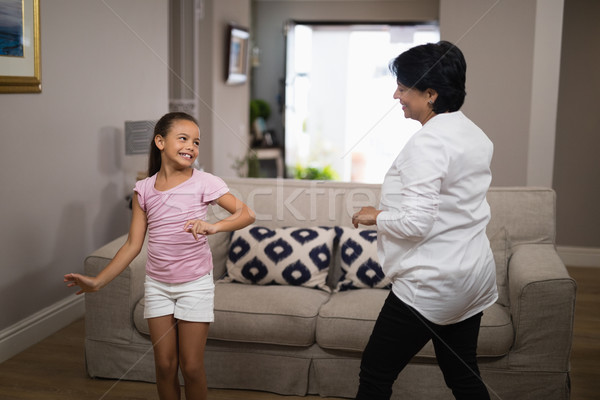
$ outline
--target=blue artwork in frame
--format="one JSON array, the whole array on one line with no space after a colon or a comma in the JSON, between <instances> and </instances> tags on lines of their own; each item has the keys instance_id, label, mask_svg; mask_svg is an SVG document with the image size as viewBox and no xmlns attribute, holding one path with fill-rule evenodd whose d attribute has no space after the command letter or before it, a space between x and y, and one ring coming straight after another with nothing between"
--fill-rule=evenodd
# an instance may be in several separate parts
<instances>
[{"instance_id":1,"label":"blue artwork in frame","mask_svg":"<svg viewBox=\"0 0 600 400\"><path fill-rule=\"evenodd\" d=\"M23 14L23 0L0 0L0 56L8 56L23 57L24 53L23 44L23 23L24 19Z\"/></svg>"},{"instance_id":2,"label":"blue artwork in frame","mask_svg":"<svg viewBox=\"0 0 600 400\"><path fill-rule=\"evenodd\" d=\"M0 0L0 93L41 93L41 65L39 0Z\"/></svg>"}]
</instances>

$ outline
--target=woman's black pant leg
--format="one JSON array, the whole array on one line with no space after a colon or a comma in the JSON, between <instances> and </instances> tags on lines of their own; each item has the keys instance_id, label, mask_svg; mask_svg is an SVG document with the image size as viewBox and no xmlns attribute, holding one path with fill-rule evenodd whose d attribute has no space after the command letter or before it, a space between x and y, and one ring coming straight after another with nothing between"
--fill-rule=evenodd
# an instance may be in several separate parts
<instances>
[{"instance_id":1,"label":"woman's black pant leg","mask_svg":"<svg viewBox=\"0 0 600 400\"><path fill-rule=\"evenodd\" d=\"M431 332L419 317L417 312L406 305L390 292L383 306L362 357L360 375L360 382L356 400L389 400L392 393L392 387L398 375L416 353L418 353L431 337Z\"/></svg>"},{"instance_id":2,"label":"woman's black pant leg","mask_svg":"<svg viewBox=\"0 0 600 400\"><path fill-rule=\"evenodd\" d=\"M486 400L490 399L487 389L480 376L476 358L477 343L482 312L468 319L455 324L445 326L435 325L436 334L432 338L438 363L443 373L446 384L452 391L457 400Z\"/></svg>"}]
</instances>

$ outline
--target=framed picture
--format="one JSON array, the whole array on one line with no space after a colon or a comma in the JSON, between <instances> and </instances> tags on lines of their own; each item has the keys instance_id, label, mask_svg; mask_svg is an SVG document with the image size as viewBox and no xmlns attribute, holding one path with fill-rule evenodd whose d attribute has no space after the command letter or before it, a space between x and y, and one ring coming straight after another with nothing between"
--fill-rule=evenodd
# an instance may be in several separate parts
<instances>
[{"instance_id":1,"label":"framed picture","mask_svg":"<svg viewBox=\"0 0 600 400\"><path fill-rule=\"evenodd\" d=\"M39 0L0 0L0 93L41 93L40 39L39 6Z\"/></svg>"},{"instance_id":2,"label":"framed picture","mask_svg":"<svg viewBox=\"0 0 600 400\"><path fill-rule=\"evenodd\" d=\"M228 42L225 79L227 84L241 84L247 81L248 67L249 39L249 31L248 29L232 25L228 25Z\"/></svg>"}]
</instances>

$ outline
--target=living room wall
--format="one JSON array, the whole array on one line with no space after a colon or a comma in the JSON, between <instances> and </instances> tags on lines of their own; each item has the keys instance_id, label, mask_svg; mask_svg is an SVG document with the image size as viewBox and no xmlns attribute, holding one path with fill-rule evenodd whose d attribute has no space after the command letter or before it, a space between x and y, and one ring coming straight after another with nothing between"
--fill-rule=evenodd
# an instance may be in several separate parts
<instances>
[{"instance_id":1,"label":"living room wall","mask_svg":"<svg viewBox=\"0 0 600 400\"><path fill-rule=\"evenodd\" d=\"M64 273L82 271L84 256L128 230L129 212L125 196L131 192L137 171L145 169L145 158L124 155L124 121L155 119L168 110L167 71L168 47L167 0L94 1L56 0L40 3L42 94L0 94L1 129L3 141L0 147L2 194L0 245L0 305L0 331L74 294L61 280Z\"/></svg>"},{"instance_id":2,"label":"living room wall","mask_svg":"<svg viewBox=\"0 0 600 400\"><path fill-rule=\"evenodd\" d=\"M597 203L600 196L600 163L597 158L600 147L600 113L596 110L600 88L600 54L596 40L600 35L600 26L597 22L600 18L600 3L596 0L565 0L564 16L563 45L559 91L559 111L557 121L557 127L554 178L554 187L557 193L557 243L571 247L570 252L584 252L592 265L600 266L600 235L597 230L600 223L600 208Z\"/></svg>"},{"instance_id":3,"label":"living room wall","mask_svg":"<svg viewBox=\"0 0 600 400\"><path fill-rule=\"evenodd\" d=\"M174 110L188 111L198 119L201 135L198 162L203 169L222 177L236 176L237 172L232 166L236 160L244 157L248 151L250 83L231 85L225 83L225 67L228 48L227 37L229 24L245 27L250 27L251 0L178 0L170 3L170 60L172 66L170 77L171 104Z\"/></svg>"},{"instance_id":4,"label":"living room wall","mask_svg":"<svg viewBox=\"0 0 600 400\"><path fill-rule=\"evenodd\" d=\"M526 1L510 0L499 2L492 0L441 0L440 19L441 38L459 44L467 60L467 97L463 109L486 133L494 144L494 157L492 163L493 186L551 186L557 106L561 32L562 28L562 0L542 1Z\"/></svg>"},{"instance_id":5,"label":"living room wall","mask_svg":"<svg viewBox=\"0 0 600 400\"><path fill-rule=\"evenodd\" d=\"M207 70L200 70L200 82L211 92L210 96L205 97L209 102L201 102L199 120L202 132L211 138L210 154L206 154L209 147L204 147L199 156L200 160L211 158L212 162L208 170L218 176L229 177L237 175L233 165L236 160L245 156L248 149L250 84L230 85L225 85L225 56L228 46L226 33L228 24L239 25L243 27L250 27L251 0L204 0L207 15L202 24L209 25L210 34L200 37L200 45L205 49L211 48L209 58L200 52L200 58L211 64L211 72L207 74ZM208 124L203 128L204 123Z\"/></svg>"}]
</instances>

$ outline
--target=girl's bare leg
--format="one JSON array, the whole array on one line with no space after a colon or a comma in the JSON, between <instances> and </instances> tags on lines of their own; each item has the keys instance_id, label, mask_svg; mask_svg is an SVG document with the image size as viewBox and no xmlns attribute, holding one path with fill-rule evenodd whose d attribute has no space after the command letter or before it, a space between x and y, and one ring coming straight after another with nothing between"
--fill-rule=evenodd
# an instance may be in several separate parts
<instances>
[{"instance_id":1,"label":"girl's bare leg","mask_svg":"<svg viewBox=\"0 0 600 400\"><path fill-rule=\"evenodd\" d=\"M180 364L185 383L185 392L187 400L207 400L207 385L204 364L204 351L208 333L209 323L195 322L179 321L178 325L179 341L179 350Z\"/></svg>"},{"instance_id":2,"label":"girl's bare leg","mask_svg":"<svg viewBox=\"0 0 600 400\"><path fill-rule=\"evenodd\" d=\"M178 368L179 364L178 351L178 328L176 319L171 315L148 319L151 339L154 349L154 355L158 394L160 400L180 400L180 385L178 377Z\"/></svg>"}]
</instances>

